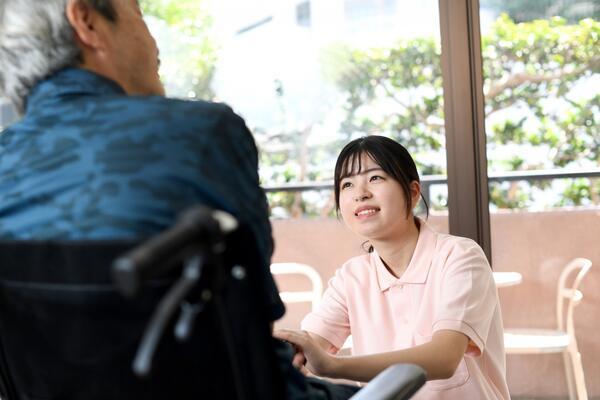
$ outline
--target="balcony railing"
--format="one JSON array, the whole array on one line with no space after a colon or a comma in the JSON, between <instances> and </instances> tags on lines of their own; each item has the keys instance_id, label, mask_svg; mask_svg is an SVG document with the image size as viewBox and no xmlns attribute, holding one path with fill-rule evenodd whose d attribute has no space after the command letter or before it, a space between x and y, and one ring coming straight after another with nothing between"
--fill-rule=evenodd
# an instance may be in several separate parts
<instances>
[{"instance_id":1,"label":"balcony railing","mask_svg":"<svg viewBox=\"0 0 600 400\"><path fill-rule=\"evenodd\" d=\"M558 169L540 170L514 171L494 173L488 173L488 182L526 181L529 182L539 180L549 180L571 178L595 178L600 177L600 168L589 168L585 169L576 169L570 170ZM333 190L333 181L324 181L322 182L300 182L262 186L266 192L299 192L319 190ZM421 183L423 196L428 203L430 203L430 186L448 183L446 175L426 175L421 177Z\"/></svg>"}]
</instances>

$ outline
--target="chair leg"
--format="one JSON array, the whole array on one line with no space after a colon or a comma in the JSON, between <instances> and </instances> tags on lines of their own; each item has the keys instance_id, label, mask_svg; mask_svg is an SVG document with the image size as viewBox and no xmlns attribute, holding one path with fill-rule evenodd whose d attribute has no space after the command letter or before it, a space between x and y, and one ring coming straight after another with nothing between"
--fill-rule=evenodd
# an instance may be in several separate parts
<instances>
[{"instance_id":1,"label":"chair leg","mask_svg":"<svg viewBox=\"0 0 600 400\"><path fill-rule=\"evenodd\" d=\"M579 353L576 348L570 354L572 362L572 368L574 372L575 383L576 387L578 400L588 400L587 390L585 384L584 372L580 353Z\"/></svg>"},{"instance_id":2,"label":"chair leg","mask_svg":"<svg viewBox=\"0 0 600 400\"><path fill-rule=\"evenodd\" d=\"M565 371L565 375L567 383L569 398L569 400L577 400L576 388L574 380L574 375L573 366L571 358L571 353L567 351L562 353L563 357Z\"/></svg>"}]
</instances>

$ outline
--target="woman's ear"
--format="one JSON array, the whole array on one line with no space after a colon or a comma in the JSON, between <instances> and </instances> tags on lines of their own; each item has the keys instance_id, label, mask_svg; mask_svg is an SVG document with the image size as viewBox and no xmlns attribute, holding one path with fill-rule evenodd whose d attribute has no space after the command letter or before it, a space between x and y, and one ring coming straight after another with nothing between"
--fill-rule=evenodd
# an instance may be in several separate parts
<instances>
[{"instance_id":1,"label":"woman's ear","mask_svg":"<svg viewBox=\"0 0 600 400\"><path fill-rule=\"evenodd\" d=\"M414 209L418 203L420 199L421 195L421 187L420 183L416 181L412 181L410 184L411 206L412 209Z\"/></svg>"},{"instance_id":2,"label":"woman's ear","mask_svg":"<svg viewBox=\"0 0 600 400\"><path fill-rule=\"evenodd\" d=\"M74 31L76 40L78 44L82 49L95 50L101 50L104 46L101 31L98 26L101 16L90 5L83 1L79 0L69 0L65 10L67 18Z\"/></svg>"}]
</instances>

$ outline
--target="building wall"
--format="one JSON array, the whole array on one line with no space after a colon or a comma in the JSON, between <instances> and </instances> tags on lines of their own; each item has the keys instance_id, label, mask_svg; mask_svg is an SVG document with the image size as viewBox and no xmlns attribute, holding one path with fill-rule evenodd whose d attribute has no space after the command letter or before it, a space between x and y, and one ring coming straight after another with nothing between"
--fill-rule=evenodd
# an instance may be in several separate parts
<instances>
[{"instance_id":1,"label":"building wall","mask_svg":"<svg viewBox=\"0 0 600 400\"><path fill-rule=\"evenodd\" d=\"M310 1L310 25L302 25L297 22L297 7L301 0L263 0L256 2L236 0L220 0L212 3L211 13L214 18L214 30L220 50L214 76L211 85L219 100L226 102L245 118L251 128L259 127L268 130L302 130L331 118L341 99L331 76L327 78L325 70L332 67L322 60L331 56L330 52L342 44L358 47L373 47L395 43L399 38L430 37L439 38L438 2L434 0L421 0L406 8L406 4L397 0L370 3L358 2L366 5L365 9L374 12L363 16L359 9L349 14L345 11L353 1L346 0ZM386 14L387 8L376 5L385 3L395 3L393 14ZM276 94L276 86L282 89L281 94ZM265 23L255 24L266 19Z\"/></svg>"},{"instance_id":2,"label":"building wall","mask_svg":"<svg viewBox=\"0 0 600 400\"><path fill-rule=\"evenodd\" d=\"M505 327L530 327L551 328L555 326L555 310L556 284L562 268L567 262L576 257L585 257L591 259L594 265L581 286L585 298L575 312L575 327L586 375L586 383L590 397L600 395L600 337L597 333L597 321L600 311L600 210L582 210L542 212L517 212L495 213L491 215L493 248L492 263L495 271L517 271L523 274L523 283L517 286L499 289ZM341 222L331 219L315 220L273 220L274 234L276 245L273 262L299 262L311 265L317 269L325 284L337 267L350 257L361 254L361 241L345 228ZM512 396L563 396L567 394L561 355L533 356L509 355L507 359L507 376ZM309 304L291 304L284 318L277 323L275 327L298 327L302 316L309 311ZM307 283L300 278L277 278L281 290L295 290L308 288ZM447 216L431 216L428 221L437 231L447 232Z\"/></svg>"}]
</instances>

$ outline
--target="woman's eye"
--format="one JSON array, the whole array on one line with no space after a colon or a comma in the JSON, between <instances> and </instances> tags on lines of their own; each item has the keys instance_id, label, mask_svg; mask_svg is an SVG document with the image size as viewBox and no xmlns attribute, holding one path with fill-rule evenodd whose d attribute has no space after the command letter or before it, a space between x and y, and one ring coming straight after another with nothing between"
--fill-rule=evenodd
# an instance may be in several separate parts
<instances>
[{"instance_id":1,"label":"woman's eye","mask_svg":"<svg viewBox=\"0 0 600 400\"><path fill-rule=\"evenodd\" d=\"M373 175L375 176L370 177L370 181L382 180L384 178L382 177L377 175Z\"/></svg>"},{"instance_id":2,"label":"woman's eye","mask_svg":"<svg viewBox=\"0 0 600 400\"><path fill-rule=\"evenodd\" d=\"M341 189L345 189L349 187L351 187L351 183L349 182L345 182L341 184Z\"/></svg>"}]
</instances>

